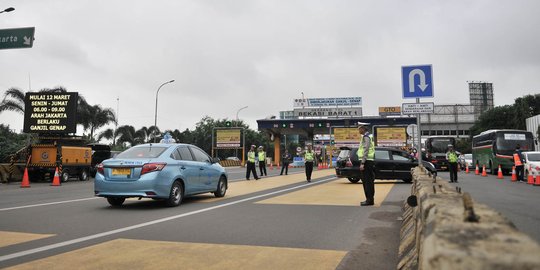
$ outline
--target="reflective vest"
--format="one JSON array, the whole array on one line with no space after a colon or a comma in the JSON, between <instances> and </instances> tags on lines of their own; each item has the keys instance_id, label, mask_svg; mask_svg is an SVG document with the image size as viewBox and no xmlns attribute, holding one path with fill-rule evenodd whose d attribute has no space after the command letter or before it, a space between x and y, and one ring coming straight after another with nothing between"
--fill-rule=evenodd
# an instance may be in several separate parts
<instances>
[{"instance_id":1,"label":"reflective vest","mask_svg":"<svg viewBox=\"0 0 540 270\"><path fill-rule=\"evenodd\" d=\"M313 162L314 160L314 154L315 153L306 151L304 155L305 159L305 161L309 162Z\"/></svg>"},{"instance_id":2,"label":"reflective vest","mask_svg":"<svg viewBox=\"0 0 540 270\"><path fill-rule=\"evenodd\" d=\"M261 162L265 161L266 155L264 151L260 151L259 153L258 151L258 158L259 162Z\"/></svg>"},{"instance_id":3,"label":"reflective vest","mask_svg":"<svg viewBox=\"0 0 540 270\"><path fill-rule=\"evenodd\" d=\"M457 163L458 159L458 157L456 153L454 152L449 152L448 155L448 161L451 163Z\"/></svg>"},{"instance_id":4,"label":"reflective vest","mask_svg":"<svg viewBox=\"0 0 540 270\"><path fill-rule=\"evenodd\" d=\"M373 135L370 134L366 136L368 136L370 139L370 143L367 156L367 160L374 160L375 152L375 146L373 138ZM360 144L360 145L357 152L357 155L360 161L361 161L364 155L364 137L367 135L364 135L361 137Z\"/></svg>"},{"instance_id":5,"label":"reflective vest","mask_svg":"<svg viewBox=\"0 0 540 270\"><path fill-rule=\"evenodd\" d=\"M513 154L515 166L522 166L523 164L520 157L518 153L515 153Z\"/></svg>"},{"instance_id":6,"label":"reflective vest","mask_svg":"<svg viewBox=\"0 0 540 270\"><path fill-rule=\"evenodd\" d=\"M248 162L253 163L255 163L255 152L253 151L249 151L248 154Z\"/></svg>"}]
</instances>

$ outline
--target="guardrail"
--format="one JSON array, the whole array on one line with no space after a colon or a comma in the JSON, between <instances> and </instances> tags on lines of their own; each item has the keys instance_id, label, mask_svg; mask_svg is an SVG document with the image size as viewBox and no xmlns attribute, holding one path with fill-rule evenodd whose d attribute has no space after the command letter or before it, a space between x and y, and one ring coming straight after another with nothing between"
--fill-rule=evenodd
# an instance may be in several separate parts
<instances>
[{"instance_id":1,"label":"guardrail","mask_svg":"<svg viewBox=\"0 0 540 270\"><path fill-rule=\"evenodd\" d=\"M462 193L459 188L454 188L441 178L432 176L418 168L412 169L413 181L411 188L411 194L404 206L403 221L400 234L401 240L398 254L399 258L398 269L520 269L540 269L540 246L528 236L518 231L512 223L498 212L484 205L476 203L468 193Z\"/></svg>"}]
</instances>

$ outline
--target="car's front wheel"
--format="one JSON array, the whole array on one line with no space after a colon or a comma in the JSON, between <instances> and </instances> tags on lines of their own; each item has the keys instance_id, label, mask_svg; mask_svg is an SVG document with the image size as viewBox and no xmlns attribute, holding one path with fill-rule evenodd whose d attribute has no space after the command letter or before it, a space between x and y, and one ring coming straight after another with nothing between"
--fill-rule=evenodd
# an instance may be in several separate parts
<instances>
[{"instance_id":1,"label":"car's front wheel","mask_svg":"<svg viewBox=\"0 0 540 270\"><path fill-rule=\"evenodd\" d=\"M117 207L121 206L125 201L125 198L121 197L107 197L107 199L108 203L112 206Z\"/></svg>"},{"instance_id":2,"label":"car's front wheel","mask_svg":"<svg viewBox=\"0 0 540 270\"><path fill-rule=\"evenodd\" d=\"M227 182L225 177L223 176L221 176L219 181L217 187L216 191L214 193L215 197L224 197L227 189Z\"/></svg>"},{"instance_id":3,"label":"car's front wheel","mask_svg":"<svg viewBox=\"0 0 540 270\"><path fill-rule=\"evenodd\" d=\"M80 172L79 179L81 181L87 181L89 178L88 171L85 169L84 169Z\"/></svg>"},{"instance_id":4,"label":"car's front wheel","mask_svg":"<svg viewBox=\"0 0 540 270\"><path fill-rule=\"evenodd\" d=\"M348 177L348 180L352 183L358 183L360 180L360 178L358 177Z\"/></svg>"},{"instance_id":5,"label":"car's front wheel","mask_svg":"<svg viewBox=\"0 0 540 270\"><path fill-rule=\"evenodd\" d=\"M178 206L181 204L183 197L183 186L177 181L175 181L172 186L170 192L169 197L166 201L167 206L172 207Z\"/></svg>"}]
</instances>

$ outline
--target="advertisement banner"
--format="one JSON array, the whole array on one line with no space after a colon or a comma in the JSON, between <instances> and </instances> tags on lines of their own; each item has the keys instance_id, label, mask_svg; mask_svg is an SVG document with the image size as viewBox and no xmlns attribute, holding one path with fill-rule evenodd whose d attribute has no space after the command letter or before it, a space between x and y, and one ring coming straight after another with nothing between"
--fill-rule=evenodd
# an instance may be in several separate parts
<instances>
[{"instance_id":1,"label":"advertisement banner","mask_svg":"<svg viewBox=\"0 0 540 270\"><path fill-rule=\"evenodd\" d=\"M36 92L28 92L25 97L25 110L23 130L26 133L50 133L61 134L76 133L76 121L78 94L77 92L52 93Z\"/></svg>"},{"instance_id":2,"label":"advertisement banner","mask_svg":"<svg viewBox=\"0 0 540 270\"><path fill-rule=\"evenodd\" d=\"M224 129L220 130L216 130L216 137L217 147L220 148L240 147L241 130L239 129Z\"/></svg>"},{"instance_id":3,"label":"advertisement banner","mask_svg":"<svg viewBox=\"0 0 540 270\"><path fill-rule=\"evenodd\" d=\"M294 109L294 116L299 117L322 117L326 118L331 117L362 117L362 107L357 107L355 108L310 108Z\"/></svg>"},{"instance_id":4,"label":"advertisement banner","mask_svg":"<svg viewBox=\"0 0 540 270\"><path fill-rule=\"evenodd\" d=\"M334 128L334 140L336 145L349 144L358 144L360 141L360 136L357 128Z\"/></svg>"},{"instance_id":5,"label":"advertisement banner","mask_svg":"<svg viewBox=\"0 0 540 270\"><path fill-rule=\"evenodd\" d=\"M379 107L379 116L384 116L397 115L401 115L401 107L397 106L395 107Z\"/></svg>"},{"instance_id":6,"label":"advertisement banner","mask_svg":"<svg viewBox=\"0 0 540 270\"><path fill-rule=\"evenodd\" d=\"M406 146L406 127L377 127L375 132L376 136L376 146L388 146L397 147Z\"/></svg>"}]
</instances>

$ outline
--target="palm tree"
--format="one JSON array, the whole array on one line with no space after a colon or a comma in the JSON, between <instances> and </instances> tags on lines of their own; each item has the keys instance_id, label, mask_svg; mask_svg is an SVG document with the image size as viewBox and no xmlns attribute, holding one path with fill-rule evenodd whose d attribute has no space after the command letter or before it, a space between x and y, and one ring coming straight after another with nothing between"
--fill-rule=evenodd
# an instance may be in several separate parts
<instances>
[{"instance_id":1,"label":"palm tree","mask_svg":"<svg viewBox=\"0 0 540 270\"><path fill-rule=\"evenodd\" d=\"M119 127L118 127L116 131L116 134L118 138L117 142L118 144L129 143L131 147L132 146L136 145L135 139L135 135L136 131L134 127L130 125L124 125Z\"/></svg>"},{"instance_id":2,"label":"palm tree","mask_svg":"<svg viewBox=\"0 0 540 270\"><path fill-rule=\"evenodd\" d=\"M118 133L116 130L109 128L105 130L98 134L97 142L99 142L103 139L113 140L112 145L116 145L116 141L118 138Z\"/></svg>"},{"instance_id":3,"label":"palm tree","mask_svg":"<svg viewBox=\"0 0 540 270\"><path fill-rule=\"evenodd\" d=\"M19 89L15 88L10 88L4 93L4 97L1 103L0 104L0 112L7 111L12 111L23 114L25 109L25 102L24 104L25 96L25 92Z\"/></svg>"},{"instance_id":4,"label":"palm tree","mask_svg":"<svg viewBox=\"0 0 540 270\"><path fill-rule=\"evenodd\" d=\"M91 106L87 104L79 107L80 111L78 114L78 121L83 127L85 131L88 130L90 131L89 136L91 140L94 140L94 132L98 129L112 122L116 123L116 118L115 114L113 110L109 108L103 108L99 105L95 105Z\"/></svg>"}]
</instances>

